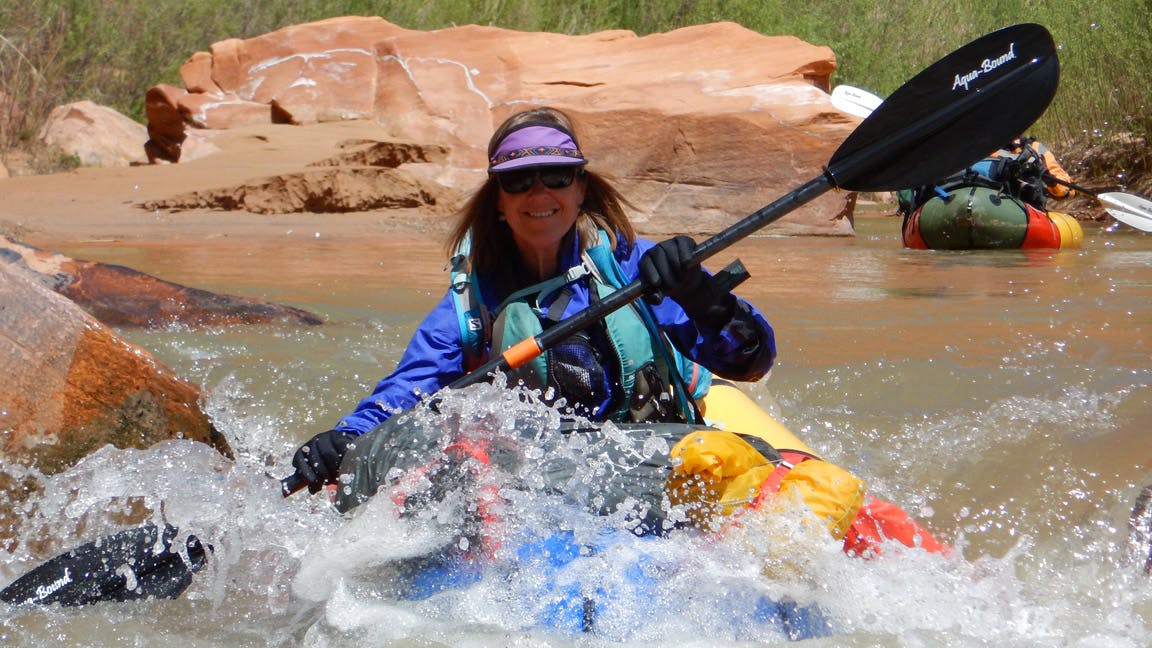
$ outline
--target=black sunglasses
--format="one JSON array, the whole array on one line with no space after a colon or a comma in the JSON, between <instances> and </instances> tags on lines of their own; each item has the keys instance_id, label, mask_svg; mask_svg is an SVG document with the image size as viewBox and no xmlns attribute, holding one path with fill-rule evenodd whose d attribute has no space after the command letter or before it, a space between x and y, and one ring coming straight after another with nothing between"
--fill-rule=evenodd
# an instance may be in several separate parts
<instances>
[{"instance_id":1,"label":"black sunglasses","mask_svg":"<svg viewBox=\"0 0 1152 648\"><path fill-rule=\"evenodd\" d=\"M575 166L537 166L524 169L498 173L495 174L500 186L506 193L513 194L523 193L529 190L537 176L546 188L553 189L560 189L570 186L577 177L583 174L583 170Z\"/></svg>"}]
</instances>

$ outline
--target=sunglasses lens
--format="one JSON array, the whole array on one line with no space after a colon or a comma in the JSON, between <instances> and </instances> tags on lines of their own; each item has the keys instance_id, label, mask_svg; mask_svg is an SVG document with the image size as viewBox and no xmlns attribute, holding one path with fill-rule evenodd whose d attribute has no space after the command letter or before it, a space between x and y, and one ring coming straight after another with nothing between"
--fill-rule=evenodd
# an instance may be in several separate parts
<instances>
[{"instance_id":1,"label":"sunglasses lens","mask_svg":"<svg viewBox=\"0 0 1152 648\"><path fill-rule=\"evenodd\" d=\"M554 167L542 169L539 174L542 183L546 188L557 189L567 187L572 184L575 176L576 170L570 167Z\"/></svg>"},{"instance_id":2,"label":"sunglasses lens","mask_svg":"<svg viewBox=\"0 0 1152 648\"><path fill-rule=\"evenodd\" d=\"M578 170L573 167L538 167L533 169L500 173L497 176L500 186L506 193L513 194L523 193L530 189L536 177L539 177L544 186L551 189L561 189L571 185L577 174Z\"/></svg>"},{"instance_id":3,"label":"sunglasses lens","mask_svg":"<svg viewBox=\"0 0 1152 648\"><path fill-rule=\"evenodd\" d=\"M531 170L501 173L497 176L501 187L504 191L511 194L522 193L528 190L534 181L535 171Z\"/></svg>"}]
</instances>

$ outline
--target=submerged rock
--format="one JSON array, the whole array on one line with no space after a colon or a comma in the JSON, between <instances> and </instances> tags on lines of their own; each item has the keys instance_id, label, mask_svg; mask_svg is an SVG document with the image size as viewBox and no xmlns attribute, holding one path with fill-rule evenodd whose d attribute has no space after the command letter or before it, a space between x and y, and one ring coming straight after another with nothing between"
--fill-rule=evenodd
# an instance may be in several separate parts
<instances>
[{"instance_id":1,"label":"submerged rock","mask_svg":"<svg viewBox=\"0 0 1152 648\"><path fill-rule=\"evenodd\" d=\"M71 301L45 287L28 272L12 264L0 263L0 372L4 377L0 391L0 459L5 467L0 473L0 503L0 520L12 514L12 506L26 498L35 488L14 466L31 466L44 475L61 472L100 447L110 444L122 448L144 448L164 439L188 439L202 442L231 458L231 447L200 406L200 389L178 377L147 351L124 340Z\"/></svg>"},{"instance_id":2,"label":"submerged rock","mask_svg":"<svg viewBox=\"0 0 1152 648\"><path fill-rule=\"evenodd\" d=\"M107 326L138 327L158 327L176 324L195 327L282 322L314 326L323 322L319 316L297 308L243 297L219 294L170 282L126 267L74 259L28 246L0 237L0 265L10 264L22 269L44 286L70 299Z\"/></svg>"}]
</instances>

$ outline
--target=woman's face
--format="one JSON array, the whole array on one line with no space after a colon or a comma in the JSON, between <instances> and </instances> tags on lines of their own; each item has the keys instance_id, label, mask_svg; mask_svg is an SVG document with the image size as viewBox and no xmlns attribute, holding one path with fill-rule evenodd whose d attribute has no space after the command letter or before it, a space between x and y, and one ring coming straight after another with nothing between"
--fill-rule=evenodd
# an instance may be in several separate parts
<instances>
[{"instance_id":1,"label":"woman's face","mask_svg":"<svg viewBox=\"0 0 1152 648\"><path fill-rule=\"evenodd\" d=\"M498 192L497 206L511 230L521 255L528 264L539 266L542 259L556 259L561 240L574 224L585 196L586 178L576 167L556 167L538 166L503 174ZM567 176L572 179L567 186L553 188ZM529 182L530 175L531 184L523 191L511 192L507 189L520 189Z\"/></svg>"}]
</instances>

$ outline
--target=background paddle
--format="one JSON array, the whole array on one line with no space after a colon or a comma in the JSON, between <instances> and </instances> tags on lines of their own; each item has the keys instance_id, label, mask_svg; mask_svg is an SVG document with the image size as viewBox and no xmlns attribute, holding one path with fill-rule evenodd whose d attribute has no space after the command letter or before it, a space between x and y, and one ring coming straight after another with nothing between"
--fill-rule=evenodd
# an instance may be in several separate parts
<instances>
[{"instance_id":1,"label":"background paddle","mask_svg":"<svg viewBox=\"0 0 1152 648\"><path fill-rule=\"evenodd\" d=\"M1106 210L1113 218L1134 228L1147 232L1152 232L1152 201L1130 194L1115 192L1105 192L1096 196L1104 205Z\"/></svg>"},{"instance_id":2,"label":"background paddle","mask_svg":"<svg viewBox=\"0 0 1152 648\"><path fill-rule=\"evenodd\" d=\"M1063 180L1049 173L1045 173L1043 177L1046 181L1062 185L1081 193L1095 198L1103 204L1107 212L1118 221L1145 232L1152 232L1152 202L1136 195L1118 192L1108 192L1100 193Z\"/></svg>"},{"instance_id":3,"label":"background paddle","mask_svg":"<svg viewBox=\"0 0 1152 648\"><path fill-rule=\"evenodd\" d=\"M867 118L878 108L883 101L880 97L861 89L850 86L840 85L833 88L830 98L834 107L844 112L860 118Z\"/></svg>"},{"instance_id":4,"label":"background paddle","mask_svg":"<svg viewBox=\"0 0 1152 648\"><path fill-rule=\"evenodd\" d=\"M831 189L836 188L861 191L895 190L930 183L985 156L1004 142L1024 131L1043 113L1054 96L1058 84L1059 67L1052 38L1044 27L1034 24L1020 24L994 32L965 45L912 78L881 103L842 143L821 175L700 244L693 259L701 262ZM457 389L483 380L495 371L521 367L546 350L651 290L638 280L608 296L597 305L559 323L537 336L521 341L449 386Z\"/></svg>"},{"instance_id":5,"label":"background paddle","mask_svg":"<svg viewBox=\"0 0 1152 648\"><path fill-rule=\"evenodd\" d=\"M1056 92L1059 70L1052 38L1042 26L1024 23L991 33L958 49L908 81L861 123L835 152L823 174L701 243L694 260L702 261L833 188L881 191L925 184L977 160L1001 142L1027 129L1044 111ZM103 600L124 600L146 596L176 597L186 587L197 566L181 569L171 560L153 561L156 527L142 527L96 541L50 560L0 592L0 600L18 603L56 603L77 605ZM525 340L449 386L457 389L487 378L494 371L522 366L548 348L638 298L651 288L637 280L606 298L596 306L555 325L541 335ZM134 558L139 566L132 569L135 582L148 582L148 588L133 588L116 580L124 565ZM295 473L280 482L285 497L307 484ZM107 593L99 586L83 587L77 580L110 584ZM178 559L177 553L160 553Z\"/></svg>"}]
</instances>

